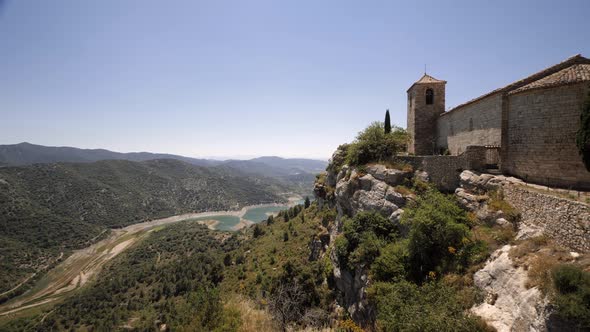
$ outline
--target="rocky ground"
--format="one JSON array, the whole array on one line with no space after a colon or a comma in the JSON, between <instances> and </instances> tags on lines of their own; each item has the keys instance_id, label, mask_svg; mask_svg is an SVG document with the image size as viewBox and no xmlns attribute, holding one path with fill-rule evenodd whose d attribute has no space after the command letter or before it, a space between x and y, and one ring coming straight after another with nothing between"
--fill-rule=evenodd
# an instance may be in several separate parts
<instances>
[{"instance_id":1,"label":"rocky ground","mask_svg":"<svg viewBox=\"0 0 590 332\"><path fill-rule=\"evenodd\" d=\"M543 224L537 224L521 216L509 215L504 211L490 207L490 194L501 192L507 186L523 186L524 182L516 178L464 171L460 174L462 187L456 189L455 194L462 206L476 214L478 219L504 227L514 228L516 234L513 244L504 246L493 253L483 268L474 274L474 284L486 294L484 302L473 307L471 311L484 319L500 332L507 331L551 331L568 330L572 328L554 316L555 309L550 303L548 295L540 289L543 285L534 280L535 276L546 274L551 266L560 262L573 262L577 260L588 260L590 255L576 252L574 248L558 245L548 235Z\"/></svg>"}]
</instances>

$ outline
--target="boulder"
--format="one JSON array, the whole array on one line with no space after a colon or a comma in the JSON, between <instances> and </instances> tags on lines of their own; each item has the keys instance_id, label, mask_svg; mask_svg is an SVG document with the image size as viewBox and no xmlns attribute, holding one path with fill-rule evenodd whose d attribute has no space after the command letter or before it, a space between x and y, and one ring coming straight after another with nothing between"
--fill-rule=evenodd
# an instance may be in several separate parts
<instances>
[{"instance_id":1,"label":"boulder","mask_svg":"<svg viewBox=\"0 0 590 332\"><path fill-rule=\"evenodd\" d=\"M352 203L353 213L355 214L359 212L366 211L373 211L378 212L386 218L390 216L394 211L398 209L398 206L384 199L384 197L380 192L360 190L353 195Z\"/></svg>"},{"instance_id":2,"label":"boulder","mask_svg":"<svg viewBox=\"0 0 590 332\"><path fill-rule=\"evenodd\" d=\"M410 179L413 173L395 169L388 168L384 165L380 164L374 164L366 167L368 173L372 175L376 180L382 181L391 186L395 186L400 185L405 183L406 179Z\"/></svg>"},{"instance_id":3,"label":"boulder","mask_svg":"<svg viewBox=\"0 0 590 332\"><path fill-rule=\"evenodd\" d=\"M460 206L461 206L467 210L471 211L475 211L481 208L485 204L487 197L485 196L473 194L469 192L463 188L457 188L455 191L455 195Z\"/></svg>"},{"instance_id":4,"label":"boulder","mask_svg":"<svg viewBox=\"0 0 590 332\"><path fill-rule=\"evenodd\" d=\"M460 186L463 188L477 193L487 191L496 190L506 183L506 178L501 176L497 176L490 174L482 174L474 172L469 170L464 170L460 175Z\"/></svg>"},{"instance_id":5,"label":"boulder","mask_svg":"<svg viewBox=\"0 0 590 332\"><path fill-rule=\"evenodd\" d=\"M420 170L416 170L414 173L414 178L416 178L418 180L425 182L430 182L430 178L429 174L425 171Z\"/></svg>"},{"instance_id":6,"label":"boulder","mask_svg":"<svg viewBox=\"0 0 590 332\"><path fill-rule=\"evenodd\" d=\"M392 187L388 187L386 192L385 195L385 200L386 200L400 207L401 207L405 206L406 202L406 198L401 194L395 191Z\"/></svg>"}]
</instances>

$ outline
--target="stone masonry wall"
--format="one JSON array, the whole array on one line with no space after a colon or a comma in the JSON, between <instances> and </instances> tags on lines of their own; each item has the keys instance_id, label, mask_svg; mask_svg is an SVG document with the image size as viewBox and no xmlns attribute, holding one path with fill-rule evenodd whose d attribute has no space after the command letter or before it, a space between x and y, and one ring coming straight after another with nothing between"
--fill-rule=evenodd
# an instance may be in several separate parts
<instances>
[{"instance_id":1,"label":"stone masonry wall","mask_svg":"<svg viewBox=\"0 0 590 332\"><path fill-rule=\"evenodd\" d=\"M408 147L408 151L416 155L431 155L435 153L436 127L437 121L440 115L445 109L445 83L433 83L429 84L416 84L408 90L408 119L407 126L410 139ZM430 105L426 104L426 89L432 89L434 93L434 102Z\"/></svg>"},{"instance_id":2,"label":"stone masonry wall","mask_svg":"<svg viewBox=\"0 0 590 332\"><path fill-rule=\"evenodd\" d=\"M430 181L436 185L439 190L450 192L454 191L459 185L459 175L464 170L483 170L485 166L485 156L486 148L477 146L469 146L463 154L456 156L400 156L396 157L396 161L401 161L410 164L416 170L421 170L429 173Z\"/></svg>"},{"instance_id":3,"label":"stone masonry wall","mask_svg":"<svg viewBox=\"0 0 590 332\"><path fill-rule=\"evenodd\" d=\"M583 189L590 189L590 173L585 169L575 143L575 134L579 127L581 107L584 99L587 94L588 87L587 83L518 93L508 97L508 116L507 145L504 157L502 161L502 171L519 177L528 182L533 182L551 186L568 187Z\"/></svg>"},{"instance_id":4,"label":"stone masonry wall","mask_svg":"<svg viewBox=\"0 0 590 332\"><path fill-rule=\"evenodd\" d=\"M522 222L542 227L545 233L555 240L559 244L572 249L585 252L590 252L590 206L583 203L536 192L513 184L503 186L504 198L522 214Z\"/></svg>"},{"instance_id":5,"label":"stone masonry wall","mask_svg":"<svg viewBox=\"0 0 590 332\"><path fill-rule=\"evenodd\" d=\"M468 146L473 145L482 146L489 145L493 145L497 146L501 145L501 126L502 104L502 93L496 93L474 103L463 106L452 111L441 115L437 122L437 147L443 149L448 149L452 155L458 155L464 152Z\"/></svg>"}]
</instances>

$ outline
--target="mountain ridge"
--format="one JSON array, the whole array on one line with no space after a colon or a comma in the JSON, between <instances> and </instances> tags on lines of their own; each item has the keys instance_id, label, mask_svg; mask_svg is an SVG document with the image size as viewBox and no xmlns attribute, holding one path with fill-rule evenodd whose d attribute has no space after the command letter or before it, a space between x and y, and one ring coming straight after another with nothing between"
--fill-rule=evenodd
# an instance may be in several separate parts
<instances>
[{"instance_id":1,"label":"mountain ridge","mask_svg":"<svg viewBox=\"0 0 590 332\"><path fill-rule=\"evenodd\" d=\"M123 160L104 160L91 163L58 163L0 167L0 247L2 248L0 270L9 272L0 276L0 292L5 291L27 276L42 270L43 263L52 261L62 253L86 246L109 228L118 228L135 223L185 213L237 209L244 206L265 203L285 202L285 192L291 192L293 186L272 178L246 174L232 168L199 166L172 159L158 159L139 162Z\"/></svg>"},{"instance_id":2,"label":"mountain ridge","mask_svg":"<svg viewBox=\"0 0 590 332\"><path fill-rule=\"evenodd\" d=\"M19 166L40 163L69 162L92 162L102 160L119 160L142 161L157 159L174 159L183 161L194 165L203 166L216 166L228 163L242 162L246 161L259 162L272 165L276 167L284 167L286 162L293 163L305 168L312 168L322 171L327 164L327 161L308 158L286 158L275 156L262 156L246 160L227 158L229 159L221 160L202 158L196 158L173 154L165 153L158 153L142 151L136 152L118 152L101 148L93 149L89 149L66 146L48 146L24 142L14 144L8 144L0 145L0 166Z\"/></svg>"}]
</instances>

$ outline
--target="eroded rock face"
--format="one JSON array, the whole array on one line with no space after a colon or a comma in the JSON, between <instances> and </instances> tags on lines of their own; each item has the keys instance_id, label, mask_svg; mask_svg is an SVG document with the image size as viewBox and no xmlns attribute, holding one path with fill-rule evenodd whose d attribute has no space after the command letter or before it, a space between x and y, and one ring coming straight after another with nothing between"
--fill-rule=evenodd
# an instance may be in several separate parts
<instances>
[{"instance_id":1,"label":"eroded rock face","mask_svg":"<svg viewBox=\"0 0 590 332\"><path fill-rule=\"evenodd\" d=\"M389 168L383 165L371 165L364 168L362 174L355 168L344 165L339 170L337 174L333 173L335 168L328 168L326 185L334 187L334 204L338 212L338 217L335 227L330 230L331 240L340 234L342 226L342 216L354 217L358 212L371 211L377 212L394 223L398 223L404 207L409 199L413 198L396 191L396 186L403 185L412 178L413 173ZM341 267L333 250L330 256L334 270L334 278L335 284L341 295L341 303L355 321L362 325L369 325L372 319L372 311L368 303L366 291L368 287L368 270L363 266L356 266L352 272L348 267Z\"/></svg>"},{"instance_id":2,"label":"eroded rock face","mask_svg":"<svg viewBox=\"0 0 590 332\"><path fill-rule=\"evenodd\" d=\"M384 165L380 164L375 165L371 165L366 167L368 173L373 176L377 180L385 182L387 185L394 186L403 184L406 179L410 179L413 173L405 172L400 170L388 168Z\"/></svg>"},{"instance_id":3,"label":"eroded rock face","mask_svg":"<svg viewBox=\"0 0 590 332\"><path fill-rule=\"evenodd\" d=\"M525 183L521 180L513 177L509 177L501 175L495 175L482 173L482 174L467 170L464 170L460 175L460 184L461 188L465 189L471 192L478 193L485 191L497 190L503 186L509 183L514 184L523 184Z\"/></svg>"},{"instance_id":4,"label":"eroded rock face","mask_svg":"<svg viewBox=\"0 0 590 332\"><path fill-rule=\"evenodd\" d=\"M401 213L399 210L406 204L408 198L395 190L395 186L404 184L406 180L411 178L412 173L386 168L382 165L368 166L367 174L361 175L354 169L350 170L345 166L336 177L338 181L336 185L335 194L335 200L345 214L349 216L353 216L362 211L376 211L393 222L397 222Z\"/></svg>"},{"instance_id":5,"label":"eroded rock face","mask_svg":"<svg viewBox=\"0 0 590 332\"><path fill-rule=\"evenodd\" d=\"M484 268L475 273L474 278L475 285L485 292L485 300L482 304L472 307L472 312L481 317L500 332L519 331L547 331L546 322L547 318L550 314L547 301L536 287L528 289L524 286L528 280L527 273L522 267L515 267L513 261L509 258L510 245L506 245L492 254Z\"/></svg>"},{"instance_id":6,"label":"eroded rock face","mask_svg":"<svg viewBox=\"0 0 590 332\"><path fill-rule=\"evenodd\" d=\"M333 263L334 272L334 279L336 287L339 290L342 297L341 302L354 321L362 325L369 325L372 315L367 296L367 289L369 285L368 280L368 272L364 266L358 266L354 272L340 266L334 250L330 257Z\"/></svg>"}]
</instances>

